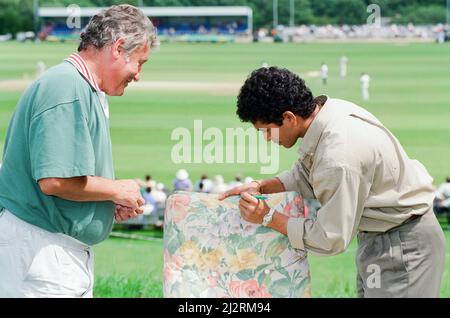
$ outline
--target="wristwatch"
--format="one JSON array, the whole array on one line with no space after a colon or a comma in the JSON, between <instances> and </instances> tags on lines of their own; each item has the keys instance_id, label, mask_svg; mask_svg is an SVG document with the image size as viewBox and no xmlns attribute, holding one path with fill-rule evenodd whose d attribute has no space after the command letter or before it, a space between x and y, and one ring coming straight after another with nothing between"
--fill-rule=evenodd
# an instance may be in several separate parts
<instances>
[{"instance_id":1,"label":"wristwatch","mask_svg":"<svg viewBox=\"0 0 450 318\"><path fill-rule=\"evenodd\" d=\"M263 220L262 225L267 227L271 222L273 218L273 213L274 215L275 210L274 208L270 208L269 212L263 217Z\"/></svg>"},{"instance_id":2,"label":"wristwatch","mask_svg":"<svg viewBox=\"0 0 450 318\"><path fill-rule=\"evenodd\" d=\"M253 180L252 182L254 182L258 184L258 191L261 192L262 192L261 189L261 182L257 180Z\"/></svg>"}]
</instances>

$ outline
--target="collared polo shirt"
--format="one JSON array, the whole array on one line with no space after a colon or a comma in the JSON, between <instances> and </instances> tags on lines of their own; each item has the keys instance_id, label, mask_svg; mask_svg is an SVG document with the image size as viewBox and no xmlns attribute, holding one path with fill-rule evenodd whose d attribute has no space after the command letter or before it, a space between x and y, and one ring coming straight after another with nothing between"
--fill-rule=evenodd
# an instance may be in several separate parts
<instances>
[{"instance_id":1,"label":"collared polo shirt","mask_svg":"<svg viewBox=\"0 0 450 318\"><path fill-rule=\"evenodd\" d=\"M27 89L20 99L9 126L4 147L3 164L0 174L0 209L5 208L22 220L51 232L63 233L90 245L96 244L107 238L112 228L115 206L112 201L86 202L77 202L46 195L40 189L38 181L44 178L68 178L84 176L97 176L109 179L114 179L112 156L106 97L102 100L102 93L83 59L77 54L72 54L67 60L47 71Z\"/></svg>"}]
</instances>

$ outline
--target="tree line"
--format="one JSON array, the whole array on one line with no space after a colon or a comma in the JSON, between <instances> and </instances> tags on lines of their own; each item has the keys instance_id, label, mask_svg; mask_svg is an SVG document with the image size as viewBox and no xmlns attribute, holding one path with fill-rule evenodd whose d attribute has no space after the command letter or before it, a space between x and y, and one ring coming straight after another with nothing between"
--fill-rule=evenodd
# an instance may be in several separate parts
<instances>
[{"instance_id":1,"label":"tree line","mask_svg":"<svg viewBox=\"0 0 450 318\"><path fill-rule=\"evenodd\" d=\"M416 24L427 24L446 23L446 0L314 0L294 0L294 20L296 25L303 24L313 24L317 25L332 24L364 24L371 13L366 11L369 4L378 4L381 10L381 17L390 18L393 23L406 24L410 22ZM273 18L273 0L76 0L38 0L40 6L67 6L75 3L81 6L109 6L115 4L128 3L133 5L156 6L249 6L253 8L255 28L272 26ZM33 10L34 0L0 0L0 34L9 33L34 29ZM290 0L278 0L278 24L288 25L290 20Z\"/></svg>"}]
</instances>

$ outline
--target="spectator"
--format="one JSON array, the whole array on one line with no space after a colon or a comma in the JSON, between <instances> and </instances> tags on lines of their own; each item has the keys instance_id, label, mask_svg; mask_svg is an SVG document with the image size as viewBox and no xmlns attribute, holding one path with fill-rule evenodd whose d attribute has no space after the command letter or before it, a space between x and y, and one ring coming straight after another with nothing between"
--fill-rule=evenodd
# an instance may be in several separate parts
<instances>
[{"instance_id":1,"label":"spectator","mask_svg":"<svg viewBox=\"0 0 450 318\"><path fill-rule=\"evenodd\" d=\"M144 206L144 210L143 214L146 215L148 215L152 213L156 208L156 201L153 195L152 194L152 189L151 187L147 187L145 193L143 194L144 202L145 200Z\"/></svg>"},{"instance_id":2,"label":"spectator","mask_svg":"<svg viewBox=\"0 0 450 318\"><path fill-rule=\"evenodd\" d=\"M436 192L436 196L434 202L434 211L437 215L445 213L447 215L448 227L447 229L450 230L450 176L448 176L445 183L441 184Z\"/></svg>"},{"instance_id":3,"label":"spectator","mask_svg":"<svg viewBox=\"0 0 450 318\"><path fill-rule=\"evenodd\" d=\"M229 190L230 189L244 184L243 183L241 180L241 176L240 175L236 175L234 180L229 183L228 186Z\"/></svg>"},{"instance_id":4,"label":"spectator","mask_svg":"<svg viewBox=\"0 0 450 318\"><path fill-rule=\"evenodd\" d=\"M200 192L209 193L210 190L212 186L212 181L207 178L209 177L205 174L203 174L200 179L196 184L194 189L196 190L194 191Z\"/></svg>"},{"instance_id":5,"label":"spectator","mask_svg":"<svg viewBox=\"0 0 450 318\"><path fill-rule=\"evenodd\" d=\"M245 176L244 183L244 184L248 184L252 182L254 179L252 177L248 176L246 178Z\"/></svg>"},{"instance_id":6,"label":"spectator","mask_svg":"<svg viewBox=\"0 0 450 318\"><path fill-rule=\"evenodd\" d=\"M449 199L450 197L450 177L449 175L446 179L446 180L447 181L440 185L437 191L440 197L441 197L444 199Z\"/></svg>"},{"instance_id":7,"label":"spectator","mask_svg":"<svg viewBox=\"0 0 450 318\"><path fill-rule=\"evenodd\" d=\"M160 186L160 190L164 192L166 195L167 196L168 196L172 193L171 192L166 186L165 188L165 185L161 183Z\"/></svg>"},{"instance_id":8,"label":"spectator","mask_svg":"<svg viewBox=\"0 0 450 318\"><path fill-rule=\"evenodd\" d=\"M164 204L167 198L167 194L164 191L165 188L163 183L157 183L156 188L152 190L152 194L157 204Z\"/></svg>"},{"instance_id":9,"label":"spectator","mask_svg":"<svg viewBox=\"0 0 450 318\"><path fill-rule=\"evenodd\" d=\"M153 189L156 185L156 181L152 179L152 176L150 175L146 175L144 180L138 179L136 180L141 188L146 189L147 187L151 187Z\"/></svg>"},{"instance_id":10,"label":"spectator","mask_svg":"<svg viewBox=\"0 0 450 318\"><path fill-rule=\"evenodd\" d=\"M260 40L266 37L268 32L267 29L264 29L262 28L258 30L258 40Z\"/></svg>"},{"instance_id":11,"label":"spectator","mask_svg":"<svg viewBox=\"0 0 450 318\"><path fill-rule=\"evenodd\" d=\"M224 181L224 180L223 176L219 175L216 175L213 180L213 185L210 192L215 194L222 193L228 190L228 188Z\"/></svg>"},{"instance_id":12,"label":"spectator","mask_svg":"<svg viewBox=\"0 0 450 318\"><path fill-rule=\"evenodd\" d=\"M258 32L257 31L253 31L252 36L253 42L259 42Z\"/></svg>"},{"instance_id":13,"label":"spectator","mask_svg":"<svg viewBox=\"0 0 450 318\"><path fill-rule=\"evenodd\" d=\"M439 31L437 37L437 41L440 45L441 44L445 42L445 34L444 29L443 29Z\"/></svg>"},{"instance_id":14,"label":"spectator","mask_svg":"<svg viewBox=\"0 0 450 318\"><path fill-rule=\"evenodd\" d=\"M184 169L179 169L176 174L176 178L173 183L174 191L192 191L193 189L192 181L189 179L189 175L187 171Z\"/></svg>"}]
</instances>

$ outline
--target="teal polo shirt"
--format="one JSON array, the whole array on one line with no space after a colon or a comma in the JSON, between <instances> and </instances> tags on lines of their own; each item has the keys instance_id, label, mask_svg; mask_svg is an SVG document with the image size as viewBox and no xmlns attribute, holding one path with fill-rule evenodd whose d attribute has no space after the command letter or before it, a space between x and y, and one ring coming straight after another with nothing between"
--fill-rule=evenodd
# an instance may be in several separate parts
<instances>
[{"instance_id":1,"label":"teal polo shirt","mask_svg":"<svg viewBox=\"0 0 450 318\"><path fill-rule=\"evenodd\" d=\"M0 170L0 210L5 208L22 220L51 232L66 234L89 245L96 244L107 238L112 228L115 206L112 201L86 202L75 202L44 194L38 184L38 180L49 177L60 178L67 178L83 176L97 176L114 180L112 153L108 119L104 113L97 93L71 63L65 61L46 72L27 89L20 99L9 126L4 147L3 164Z\"/></svg>"}]
</instances>

